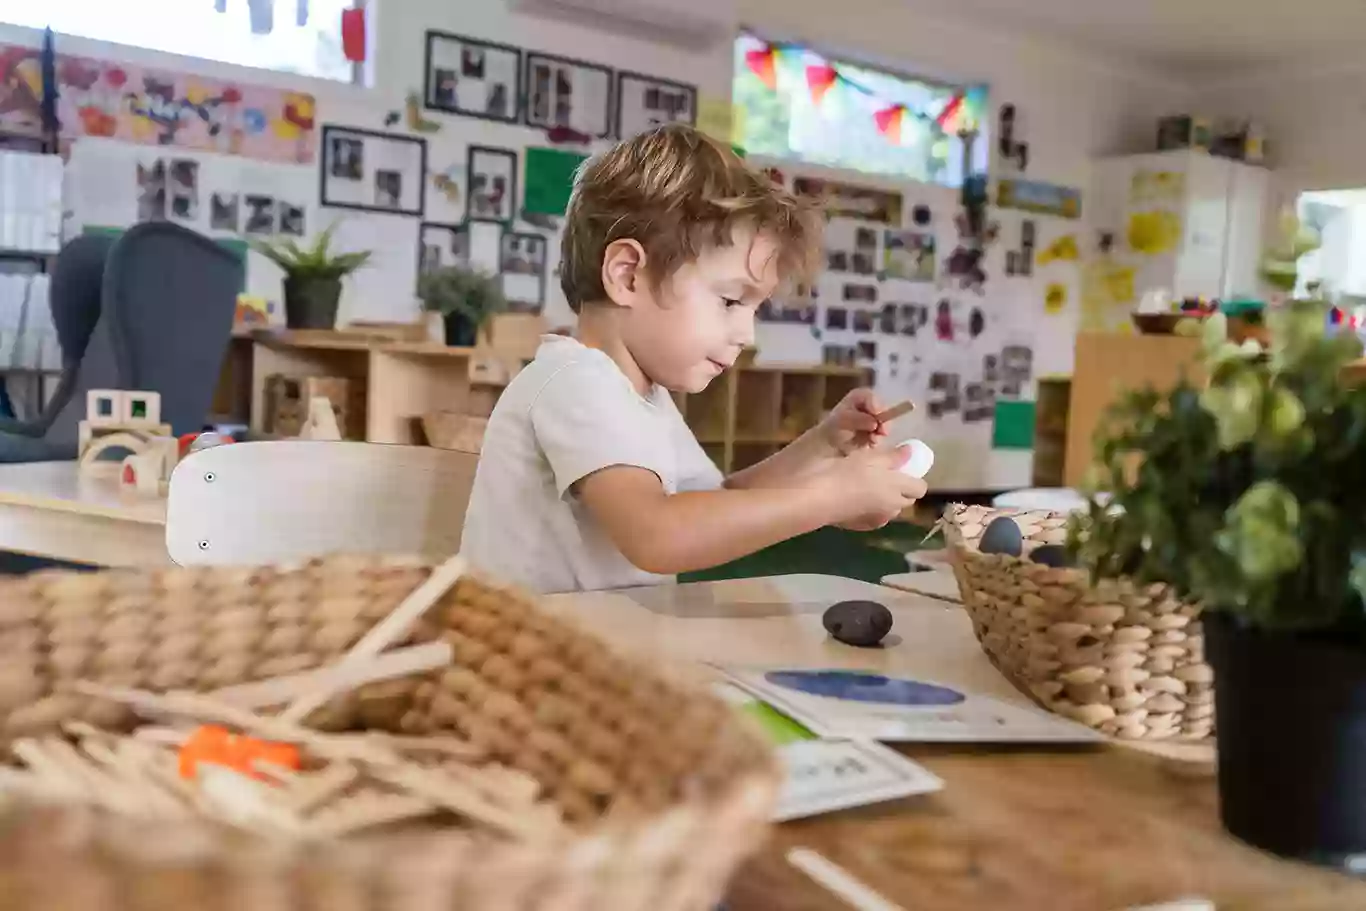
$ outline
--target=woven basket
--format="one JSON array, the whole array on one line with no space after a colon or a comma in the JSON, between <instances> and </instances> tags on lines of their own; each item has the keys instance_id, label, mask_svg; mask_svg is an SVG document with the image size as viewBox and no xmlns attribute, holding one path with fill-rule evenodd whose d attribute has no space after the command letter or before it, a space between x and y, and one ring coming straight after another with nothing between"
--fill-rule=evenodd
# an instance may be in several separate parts
<instances>
[{"instance_id":1,"label":"woven basket","mask_svg":"<svg viewBox=\"0 0 1366 911\"><path fill-rule=\"evenodd\" d=\"M94 810L42 807L0 794L0 890L4 907L40 911L82 907L113 911L253 908L259 911L456 909L512 911L586 909L702 909L714 906L735 868L762 841L780 778L768 747L719 700L616 653L591 635L542 612L527 597L466 576L429 610L408 642L444 639L453 646L454 664L440 671L364 687L328 704L310 718L318 727L461 736L496 760L534 776L570 824L544 840L514 840L431 822L395 831L323 842L275 841L203 821L153 825ZM105 728L127 728L135 719L110 702L61 691L76 679L130 687L203 690L310 669L339 656L428 576L431 567L393 560L336 557L291 569L197 569L89 574L44 573L0 583L0 743L79 720Z\"/></svg>"},{"instance_id":2,"label":"woven basket","mask_svg":"<svg viewBox=\"0 0 1366 911\"><path fill-rule=\"evenodd\" d=\"M1128 739L1203 739L1214 731L1213 672L1205 660L1198 606L1182 603L1160 583L1141 587L1126 580L1105 580L1093 588L1085 570L1051 567L1026 559L1035 546L1065 542L1067 515L954 504L946 511L943 525L960 594L985 653L1012 683L1043 706L1113 736ZM980 552L977 546L987 524L1001 515L1014 519L1024 536L1024 559Z\"/></svg>"}]
</instances>

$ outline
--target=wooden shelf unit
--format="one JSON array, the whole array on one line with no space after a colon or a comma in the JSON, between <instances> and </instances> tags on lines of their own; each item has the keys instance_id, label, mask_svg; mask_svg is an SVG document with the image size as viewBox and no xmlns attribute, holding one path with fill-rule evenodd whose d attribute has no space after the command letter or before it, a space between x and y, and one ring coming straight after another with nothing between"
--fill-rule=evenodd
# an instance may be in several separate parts
<instances>
[{"instance_id":1,"label":"wooden shelf unit","mask_svg":"<svg viewBox=\"0 0 1366 911\"><path fill-rule=\"evenodd\" d=\"M1072 378L1068 376L1045 376L1038 379L1037 388L1032 477L1031 484L1036 487L1063 487Z\"/></svg>"},{"instance_id":2,"label":"wooden shelf unit","mask_svg":"<svg viewBox=\"0 0 1366 911\"><path fill-rule=\"evenodd\" d=\"M349 338L343 333L328 334L271 330L236 334L226 360L213 411L219 419L247 423L254 434L264 434L266 378L275 375L297 378L328 376L351 380L352 392L348 408L353 426L365 429L352 435L367 442L417 444L423 439L418 425L423 414L442 410L486 414L500 388L470 381L470 365L475 349L450 347L438 343L390 341L361 337Z\"/></svg>"},{"instance_id":3,"label":"wooden shelf unit","mask_svg":"<svg viewBox=\"0 0 1366 911\"><path fill-rule=\"evenodd\" d=\"M289 377L332 376L351 380L353 392L347 409L353 426L364 428L363 441L410 444L421 443L420 417L431 411L452 411L487 417L503 387L470 381L470 365L475 349L450 347L434 342L399 342L329 333L260 330L235 335L213 409L222 420L247 423L255 435L264 433L266 378L275 374ZM675 394L677 404L707 454L727 473L763 460L816 424L846 393L868 381L867 370L817 365L747 365L734 368L698 395Z\"/></svg>"},{"instance_id":4,"label":"wooden shelf unit","mask_svg":"<svg viewBox=\"0 0 1366 911\"><path fill-rule=\"evenodd\" d=\"M868 373L864 369L814 365L747 365L734 368L700 394L675 393L677 405L704 449L723 472L729 474L767 458L811 428L850 391L868 382Z\"/></svg>"},{"instance_id":5,"label":"wooden shelf unit","mask_svg":"<svg viewBox=\"0 0 1366 911\"><path fill-rule=\"evenodd\" d=\"M1071 487L1081 486L1094 459L1094 436L1108 408L1127 392L1151 386L1161 392L1170 391L1183 375L1196 385L1205 383L1205 372L1199 361L1200 338L1174 335L1143 335L1087 332L1077 335L1075 363L1066 413L1064 484ZM1341 375L1345 383L1366 383L1366 359L1346 364Z\"/></svg>"}]
</instances>

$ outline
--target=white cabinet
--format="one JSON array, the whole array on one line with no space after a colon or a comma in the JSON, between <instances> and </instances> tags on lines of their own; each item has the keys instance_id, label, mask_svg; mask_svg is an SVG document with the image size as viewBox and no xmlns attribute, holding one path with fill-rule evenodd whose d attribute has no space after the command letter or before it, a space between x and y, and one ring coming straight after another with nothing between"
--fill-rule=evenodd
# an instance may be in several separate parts
<instances>
[{"instance_id":1,"label":"white cabinet","mask_svg":"<svg viewBox=\"0 0 1366 911\"><path fill-rule=\"evenodd\" d=\"M1269 189L1269 173L1265 168L1219 158L1197 151L1177 151L1101 159L1095 163L1088 221L1097 232L1107 232L1113 237L1112 259L1133 269L1135 302L1148 289L1165 288L1176 297L1234 298L1259 294L1258 264L1261 257Z\"/></svg>"}]
</instances>

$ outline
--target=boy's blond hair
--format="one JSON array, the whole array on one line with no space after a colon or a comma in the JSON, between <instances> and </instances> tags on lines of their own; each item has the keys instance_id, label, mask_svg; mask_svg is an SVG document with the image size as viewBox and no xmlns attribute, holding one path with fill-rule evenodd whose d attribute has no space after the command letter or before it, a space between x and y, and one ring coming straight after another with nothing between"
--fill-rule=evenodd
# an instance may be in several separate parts
<instances>
[{"instance_id":1,"label":"boy's blond hair","mask_svg":"<svg viewBox=\"0 0 1366 911\"><path fill-rule=\"evenodd\" d=\"M582 165L576 176L562 239L560 274L561 287L572 310L577 313L583 304L608 300L600 273L606 248L619 239L634 239L646 250L648 276L656 288L680 267L696 259L706 249L730 244L734 226L747 223L775 240L778 246L778 274L789 284L808 283L819 264L823 221L815 201L796 196L744 162L733 150L689 126L676 124L657 128L625 141Z\"/></svg>"}]
</instances>

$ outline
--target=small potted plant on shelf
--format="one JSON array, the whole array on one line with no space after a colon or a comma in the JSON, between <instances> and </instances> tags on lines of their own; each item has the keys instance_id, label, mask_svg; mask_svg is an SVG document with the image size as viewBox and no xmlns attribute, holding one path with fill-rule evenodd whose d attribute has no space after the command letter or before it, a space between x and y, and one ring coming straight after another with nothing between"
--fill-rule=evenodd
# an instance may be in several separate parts
<instances>
[{"instance_id":1,"label":"small potted plant on shelf","mask_svg":"<svg viewBox=\"0 0 1366 911\"><path fill-rule=\"evenodd\" d=\"M366 264L372 256L372 251L352 252L332 255L331 242L338 223L334 223L320 234L311 246L304 248L290 238L251 241L252 248L284 270L284 305L287 327L293 329L331 329L335 327L343 279Z\"/></svg>"},{"instance_id":2,"label":"small potted plant on shelf","mask_svg":"<svg viewBox=\"0 0 1366 911\"><path fill-rule=\"evenodd\" d=\"M440 313L444 320L446 345L469 347L475 346L479 331L488 319L508 308L499 280L496 276L460 265L453 265L434 269L422 275L419 281L418 294L426 311Z\"/></svg>"},{"instance_id":3,"label":"small potted plant on shelf","mask_svg":"<svg viewBox=\"0 0 1366 911\"><path fill-rule=\"evenodd\" d=\"M1167 393L1138 390L1116 405L1100 438L1096 490L1087 512L1073 518L1069 544L1096 574L1170 583L1180 595L1201 604L1207 657L1213 668L1221 814L1227 830L1262 849L1315 862L1341 864L1366 851L1366 534L1366 390L1343 381L1340 368L1361 354L1355 334L1331 331L1323 302L1294 301L1267 312L1268 345L1229 342L1225 317L1219 313L1204 320L1202 362L1209 382L1201 388L1183 380Z\"/></svg>"}]
</instances>

